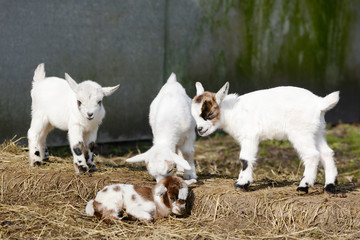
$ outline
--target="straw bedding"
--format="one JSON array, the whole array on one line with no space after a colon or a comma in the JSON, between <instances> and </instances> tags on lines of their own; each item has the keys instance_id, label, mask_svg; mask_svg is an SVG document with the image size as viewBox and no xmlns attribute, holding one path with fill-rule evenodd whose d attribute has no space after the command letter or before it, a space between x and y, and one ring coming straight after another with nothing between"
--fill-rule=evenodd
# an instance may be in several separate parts
<instances>
[{"instance_id":1,"label":"straw bedding","mask_svg":"<svg viewBox=\"0 0 360 240\"><path fill-rule=\"evenodd\" d=\"M264 143L259 154L259 160L254 173L255 181L248 192L235 190L233 186L241 165L236 161L239 148L230 137L222 135L204 139L199 139L196 143L196 159L199 182L192 187L192 194L188 202L191 214L185 217L171 217L150 222L126 221L107 224L93 217L87 216L84 211L87 201L93 198L98 191L106 185L117 183L126 183L151 186L155 185L142 164L128 165L124 161L127 157L132 156L133 152L120 156L110 157L97 156L96 161L100 169L92 174L74 175L71 156L63 157L50 156L50 162L39 167L30 168L26 150L17 144L15 139L4 142L0 149L0 239L25 239L300 239L353 239L360 238L360 196L358 176L359 172L359 156L356 149L349 149L352 143L345 143L347 131L339 127L330 131L331 136L339 138L344 151L338 146L334 146L338 165L340 186L336 195L322 193L323 173L319 168L318 184L307 194L295 192L303 170L296 154L287 143Z\"/></svg>"}]
</instances>

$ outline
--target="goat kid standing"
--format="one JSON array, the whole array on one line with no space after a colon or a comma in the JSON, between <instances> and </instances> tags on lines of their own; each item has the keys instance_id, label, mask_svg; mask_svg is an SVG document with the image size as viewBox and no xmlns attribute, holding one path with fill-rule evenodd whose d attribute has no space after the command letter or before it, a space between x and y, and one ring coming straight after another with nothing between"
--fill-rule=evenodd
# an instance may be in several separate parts
<instances>
[{"instance_id":1,"label":"goat kid standing","mask_svg":"<svg viewBox=\"0 0 360 240\"><path fill-rule=\"evenodd\" d=\"M32 91L31 89L32 107L32 117L30 129L28 131L29 157L31 166L40 165L43 159L47 159L48 155L46 145L46 138L48 134L52 129L57 128L68 132L68 137L73 155L74 168L76 173L84 172L96 168L93 159L93 151L98 129L105 115L105 110L102 101L104 96L109 96L118 89L120 85L112 87L102 87L95 82L88 80L78 84L69 75L65 73L65 80L57 77L46 77L45 72L44 63L38 65L34 73Z\"/></svg>"},{"instance_id":2,"label":"goat kid standing","mask_svg":"<svg viewBox=\"0 0 360 240\"><path fill-rule=\"evenodd\" d=\"M149 120L153 135L153 146L146 152L126 160L126 162L138 162L145 161L148 171L152 177L158 181L165 177L172 175L176 163L178 171L184 170L184 179L197 179L194 162L194 142L196 138L195 129L196 125L191 113L191 100L187 95L185 90L176 79L176 75L172 73L166 83L161 89L156 97L153 101L150 106Z\"/></svg>"},{"instance_id":3,"label":"goat kid standing","mask_svg":"<svg viewBox=\"0 0 360 240\"><path fill-rule=\"evenodd\" d=\"M328 145L324 136L326 124L324 116L326 112L334 107L339 100L339 92L334 92L323 98L315 95L306 89L294 87L280 87L252 92L241 96L234 94L227 95L229 87L228 82L216 93L205 91L201 83L197 82L196 87L197 92L192 101L192 114L197 124L197 130L200 136L206 136L221 128L231 135L241 146L240 159L242 166L238 179L235 183L235 188L246 189L253 180L252 174L259 142L267 139L289 140L297 151L306 168L297 190L307 192L309 186L313 186L316 178L318 164L321 160L325 170L325 191L330 192L335 192L335 187L337 171L333 157L333 152Z\"/></svg>"}]
</instances>

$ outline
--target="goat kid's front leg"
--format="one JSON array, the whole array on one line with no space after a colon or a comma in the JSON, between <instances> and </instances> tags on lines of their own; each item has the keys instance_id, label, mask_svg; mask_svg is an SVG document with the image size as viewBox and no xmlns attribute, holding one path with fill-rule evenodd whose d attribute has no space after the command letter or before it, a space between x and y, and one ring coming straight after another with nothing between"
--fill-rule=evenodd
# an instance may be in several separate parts
<instances>
[{"instance_id":1,"label":"goat kid's front leg","mask_svg":"<svg viewBox=\"0 0 360 240\"><path fill-rule=\"evenodd\" d=\"M238 180L234 183L235 188L247 190L249 186L253 181L253 166L256 160L256 156L258 148L258 142L256 141L246 141L241 144L240 160L242 164L242 168L239 174Z\"/></svg>"},{"instance_id":2,"label":"goat kid's front leg","mask_svg":"<svg viewBox=\"0 0 360 240\"><path fill-rule=\"evenodd\" d=\"M81 172L85 172L89 171L89 168L87 164L87 159L89 158L88 149L87 145L84 142L82 129L81 131L80 127L75 127L69 128L68 136L71 150L73 155L73 159L74 167L76 174L79 174Z\"/></svg>"},{"instance_id":3,"label":"goat kid's front leg","mask_svg":"<svg viewBox=\"0 0 360 240\"><path fill-rule=\"evenodd\" d=\"M87 162L86 162L90 170L96 170L97 168L96 169L96 164L94 162L94 154L95 142L93 141L88 144L88 157Z\"/></svg>"},{"instance_id":4,"label":"goat kid's front leg","mask_svg":"<svg viewBox=\"0 0 360 240\"><path fill-rule=\"evenodd\" d=\"M90 170L96 170L96 165L94 162L94 156L95 140L96 142L98 128L96 128L86 137L86 141L88 152L88 157L86 162Z\"/></svg>"}]
</instances>

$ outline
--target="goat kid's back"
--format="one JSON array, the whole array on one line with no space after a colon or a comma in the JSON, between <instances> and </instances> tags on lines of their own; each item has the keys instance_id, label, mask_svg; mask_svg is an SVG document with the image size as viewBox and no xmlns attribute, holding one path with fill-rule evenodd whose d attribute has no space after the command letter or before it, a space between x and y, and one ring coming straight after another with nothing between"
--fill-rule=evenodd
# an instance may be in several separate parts
<instances>
[{"instance_id":1,"label":"goat kid's back","mask_svg":"<svg viewBox=\"0 0 360 240\"><path fill-rule=\"evenodd\" d=\"M186 132L195 127L195 122L192 117L190 109L191 103L191 99L186 93L185 89L176 81L176 77L174 73L172 73L167 82L161 89L156 97L150 105L150 109L149 118L153 133L154 137L158 137L162 133L170 135L174 132ZM166 131L163 131L165 127Z\"/></svg>"}]
</instances>

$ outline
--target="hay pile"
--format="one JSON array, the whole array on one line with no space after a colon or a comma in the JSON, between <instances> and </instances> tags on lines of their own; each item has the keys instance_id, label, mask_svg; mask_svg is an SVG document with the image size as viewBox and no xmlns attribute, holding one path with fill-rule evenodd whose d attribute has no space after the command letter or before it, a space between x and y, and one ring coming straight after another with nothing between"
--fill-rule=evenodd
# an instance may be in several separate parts
<instances>
[{"instance_id":1,"label":"hay pile","mask_svg":"<svg viewBox=\"0 0 360 240\"><path fill-rule=\"evenodd\" d=\"M87 201L95 196L96 192L106 185L114 183L128 183L142 185L154 185L142 164L134 165L123 164L127 156L107 158L99 156L95 159L101 169L91 175L87 174L75 176L70 155L65 158L50 156L50 162L38 168L30 168L26 151L17 146L14 141L8 141L0 147L0 209L1 239L114 239L253 239L297 239L301 238L332 239L351 239L360 238L360 195L358 178L359 168L347 163L352 161L360 165L357 153L336 150L341 188L338 195L330 195L322 192L322 185L318 184L306 195L295 191L297 184L301 177L302 169L295 153L287 143L265 143L259 153L259 163L255 169L255 181L249 192L236 191L233 186L241 164L231 159L237 159L239 148L230 137L221 135L201 140L196 143L196 151L197 170L201 180L192 188L194 197L190 216L185 218L171 217L157 220L153 223L133 222L120 222L110 225L86 215L84 209ZM323 182L323 174L320 170L318 181ZM338 129L334 129L332 136L338 137ZM350 148L345 142L343 147Z\"/></svg>"}]
</instances>

